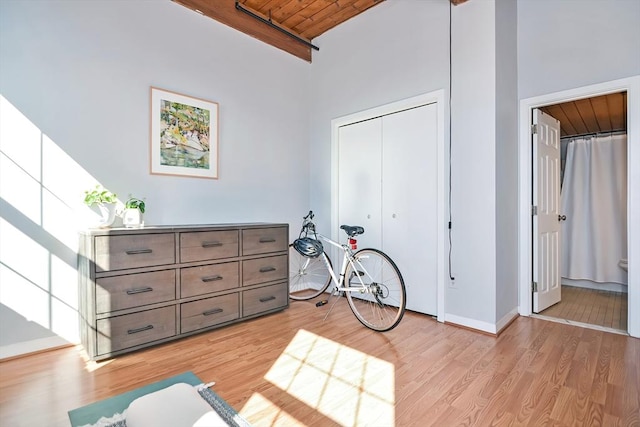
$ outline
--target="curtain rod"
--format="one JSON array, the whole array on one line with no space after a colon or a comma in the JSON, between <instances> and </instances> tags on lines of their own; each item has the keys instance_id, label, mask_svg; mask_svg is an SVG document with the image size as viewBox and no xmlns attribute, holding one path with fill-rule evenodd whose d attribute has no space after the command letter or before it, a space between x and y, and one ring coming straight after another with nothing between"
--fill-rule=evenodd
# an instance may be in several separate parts
<instances>
[{"instance_id":1,"label":"curtain rod","mask_svg":"<svg viewBox=\"0 0 640 427\"><path fill-rule=\"evenodd\" d=\"M565 136L564 136L559 139L569 139L582 138L592 136L590 137L605 136L609 136L621 134L626 134L628 130L624 129L618 129L618 130L595 132L581 134Z\"/></svg>"}]
</instances>

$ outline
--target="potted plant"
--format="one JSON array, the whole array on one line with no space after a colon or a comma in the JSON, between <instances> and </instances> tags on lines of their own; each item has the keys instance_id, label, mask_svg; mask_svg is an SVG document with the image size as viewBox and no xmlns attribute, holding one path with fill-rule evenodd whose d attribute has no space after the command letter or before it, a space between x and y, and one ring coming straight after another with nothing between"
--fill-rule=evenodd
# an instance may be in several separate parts
<instances>
[{"instance_id":1,"label":"potted plant","mask_svg":"<svg viewBox=\"0 0 640 427\"><path fill-rule=\"evenodd\" d=\"M144 200L138 198L132 197L130 194L130 198L125 202L125 209L123 213L123 225L126 227L139 227L144 224L143 219L143 215L145 211L145 204Z\"/></svg>"},{"instance_id":2,"label":"potted plant","mask_svg":"<svg viewBox=\"0 0 640 427\"><path fill-rule=\"evenodd\" d=\"M108 227L113 224L115 217L115 211L117 200L117 195L97 184L94 189L85 191L84 203L90 207L96 205L101 213L101 220L99 224L100 227Z\"/></svg>"}]
</instances>

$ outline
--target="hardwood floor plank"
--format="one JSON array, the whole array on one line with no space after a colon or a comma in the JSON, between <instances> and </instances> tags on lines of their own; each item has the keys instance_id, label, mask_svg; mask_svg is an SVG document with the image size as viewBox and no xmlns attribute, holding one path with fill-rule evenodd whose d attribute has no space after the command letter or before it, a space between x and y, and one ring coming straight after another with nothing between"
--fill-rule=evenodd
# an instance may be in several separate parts
<instances>
[{"instance_id":1,"label":"hardwood floor plank","mask_svg":"<svg viewBox=\"0 0 640 427\"><path fill-rule=\"evenodd\" d=\"M640 339L520 316L496 338L434 321L430 317L408 312L398 327L387 333L377 333L360 326L344 301L339 301L325 322L327 306L316 308L314 302L295 302L285 311L103 361L90 363L80 347L71 347L0 362L0 426L69 426L66 411L190 370L204 381L215 381L214 390L256 426L319 426L366 425L385 427L466 425L470 426L609 425L639 425L640 408Z\"/></svg>"},{"instance_id":2,"label":"hardwood floor plank","mask_svg":"<svg viewBox=\"0 0 640 427\"><path fill-rule=\"evenodd\" d=\"M622 292L614 292L563 285L562 288L562 300L558 303L540 313L546 316L600 326L625 331L627 327L626 323L627 315L627 294Z\"/></svg>"}]
</instances>

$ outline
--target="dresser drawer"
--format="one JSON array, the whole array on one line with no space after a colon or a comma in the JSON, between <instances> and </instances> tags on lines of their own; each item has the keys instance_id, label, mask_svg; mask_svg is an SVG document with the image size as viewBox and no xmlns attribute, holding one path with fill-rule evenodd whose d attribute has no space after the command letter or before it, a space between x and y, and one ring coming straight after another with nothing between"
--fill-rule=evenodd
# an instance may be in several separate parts
<instances>
[{"instance_id":1,"label":"dresser drawer","mask_svg":"<svg viewBox=\"0 0 640 427\"><path fill-rule=\"evenodd\" d=\"M231 230L227 231L190 232L180 233L180 258L181 262L186 262L210 260L225 258L236 257L239 255L239 239L237 230Z\"/></svg>"},{"instance_id":2,"label":"dresser drawer","mask_svg":"<svg viewBox=\"0 0 640 427\"><path fill-rule=\"evenodd\" d=\"M267 257L243 261L243 286L247 286L261 283L288 278L288 268L287 255Z\"/></svg>"},{"instance_id":3,"label":"dresser drawer","mask_svg":"<svg viewBox=\"0 0 640 427\"><path fill-rule=\"evenodd\" d=\"M96 312L99 314L166 301L175 299L176 291L175 284L176 274L175 270L167 270L153 272L132 274L98 279L96 281Z\"/></svg>"},{"instance_id":4,"label":"dresser drawer","mask_svg":"<svg viewBox=\"0 0 640 427\"><path fill-rule=\"evenodd\" d=\"M175 242L173 233L165 233L161 234L142 234L115 236L95 236L95 263L97 272L151 266L171 264L175 263Z\"/></svg>"},{"instance_id":5,"label":"dresser drawer","mask_svg":"<svg viewBox=\"0 0 640 427\"><path fill-rule=\"evenodd\" d=\"M229 289L235 288L239 286L239 262L231 262L218 264L185 268L181 269L181 297L184 298Z\"/></svg>"},{"instance_id":6,"label":"dresser drawer","mask_svg":"<svg viewBox=\"0 0 640 427\"><path fill-rule=\"evenodd\" d=\"M186 333L218 324L234 320L239 318L239 293L232 293L234 294L225 295L206 299L188 303L181 304L181 332Z\"/></svg>"},{"instance_id":7,"label":"dresser drawer","mask_svg":"<svg viewBox=\"0 0 640 427\"><path fill-rule=\"evenodd\" d=\"M175 306L167 307L144 311L132 314L97 320L97 354L104 354L151 342L176 335L176 317Z\"/></svg>"},{"instance_id":8,"label":"dresser drawer","mask_svg":"<svg viewBox=\"0 0 640 427\"><path fill-rule=\"evenodd\" d=\"M251 229L242 230L243 251L243 255L250 255L286 251L288 250L288 231L286 227L275 227L271 228Z\"/></svg>"},{"instance_id":9,"label":"dresser drawer","mask_svg":"<svg viewBox=\"0 0 640 427\"><path fill-rule=\"evenodd\" d=\"M280 284L272 285L250 290L243 291L243 301L242 305L243 309L243 316L249 316L263 312L286 307L288 304L288 283L285 282Z\"/></svg>"}]
</instances>

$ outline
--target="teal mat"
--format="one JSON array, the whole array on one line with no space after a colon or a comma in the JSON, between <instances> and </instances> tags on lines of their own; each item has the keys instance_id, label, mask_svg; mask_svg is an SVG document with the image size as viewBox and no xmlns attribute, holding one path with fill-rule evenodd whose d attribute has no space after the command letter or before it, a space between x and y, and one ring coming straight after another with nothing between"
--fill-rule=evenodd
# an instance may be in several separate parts
<instances>
[{"instance_id":1,"label":"teal mat","mask_svg":"<svg viewBox=\"0 0 640 427\"><path fill-rule=\"evenodd\" d=\"M72 427L76 427L88 424L94 424L102 417L110 417L117 413L122 413L129 405L134 400L142 396L162 389L178 383L186 383L192 385L197 385L204 382L191 372L187 372L182 374L153 383L135 390L82 407L68 412Z\"/></svg>"}]
</instances>

